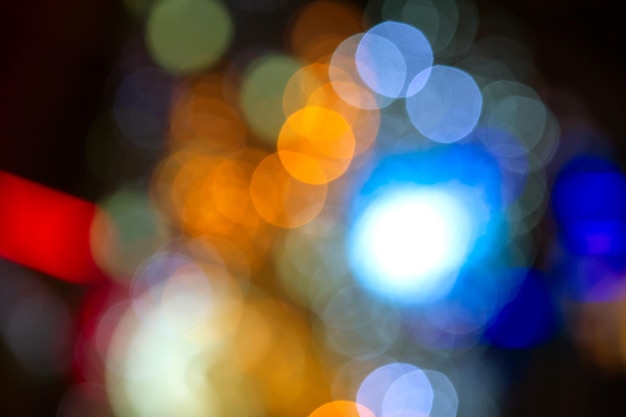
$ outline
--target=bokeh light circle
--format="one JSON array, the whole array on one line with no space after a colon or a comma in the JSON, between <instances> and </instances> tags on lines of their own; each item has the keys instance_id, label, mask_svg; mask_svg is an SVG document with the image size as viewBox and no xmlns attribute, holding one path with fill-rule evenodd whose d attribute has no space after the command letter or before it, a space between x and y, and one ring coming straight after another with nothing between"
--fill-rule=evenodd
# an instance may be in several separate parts
<instances>
[{"instance_id":1,"label":"bokeh light circle","mask_svg":"<svg viewBox=\"0 0 626 417\"><path fill-rule=\"evenodd\" d=\"M429 380L422 370L416 370L402 376L393 382L386 392L381 407L383 417L409 417L413 416L426 417L430 415L430 411L433 403L433 390Z\"/></svg>"},{"instance_id":2,"label":"bokeh light circle","mask_svg":"<svg viewBox=\"0 0 626 417\"><path fill-rule=\"evenodd\" d=\"M289 81L301 67L300 63L289 55L273 54L264 56L254 61L247 70L240 92L240 104L250 128L258 137L270 145L275 145L280 130L285 120L283 109L283 96Z\"/></svg>"},{"instance_id":3,"label":"bokeh light circle","mask_svg":"<svg viewBox=\"0 0 626 417\"><path fill-rule=\"evenodd\" d=\"M433 54L429 43L425 36L417 29L406 24L388 21L371 28L360 40L356 53L356 66L361 77L370 88L381 95L395 98L409 96L418 92L424 85L428 79L427 74L433 62ZM421 78L416 78L418 74L423 74Z\"/></svg>"},{"instance_id":4,"label":"bokeh light circle","mask_svg":"<svg viewBox=\"0 0 626 417\"><path fill-rule=\"evenodd\" d=\"M482 106L482 95L476 83L470 75L463 71L452 67L437 65L430 70L420 73L410 84L415 85L424 85L424 79L428 77L426 83L420 91L406 100L406 109L413 125L423 134L431 140L442 143L450 143L458 141L469 134L476 125L480 117Z\"/></svg>"},{"instance_id":5,"label":"bokeh light circle","mask_svg":"<svg viewBox=\"0 0 626 417\"><path fill-rule=\"evenodd\" d=\"M207 69L221 57L229 45L233 35L233 29L231 19L225 7L218 0L163 0L154 6L148 18L146 38L148 46L153 58L164 68L171 72L183 74L196 73Z\"/></svg>"},{"instance_id":6,"label":"bokeh light circle","mask_svg":"<svg viewBox=\"0 0 626 417\"><path fill-rule=\"evenodd\" d=\"M335 49L330 62L329 73L329 77L333 87L337 94L347 103L355 107L363 109L379 109L387 106L396 99L379 94L374 91L363 81L359 72L355 58L360 42L363 38L365 34L356 34L346 39Z\"/></svg>"},{"instance_id":7,"label":"bokeh light circle","mask_svg":"<svg viewBox=\"0 0 626 417\"><path fill-rule=\"evenodd\" d=\"M313 411L308 417L376 417L373 413L363 405L351 401L343 400L337 400L324 404Z\"/></svg>"},{"instance_id":8,"label":"bokeh light circle","mask_svg":"<svg viewBox=\"0 0 626 417\"><path fill-rule=\"evenodd\" d=\"M403 400L407 399L407 391L411 392L408 396L415 395L415 385L420 386L420 396L419 400L429 411L433 400L433 392L429 382L423 371L417 366L405 363L392 363L379 367L371 372L360 384L356 397L357 403L364 405L377 416L391 417L395 411L402 411L396 407L403 405Z\"/></svg>"},{"instance_id":9,"label":"bokeh light circle","mask_svg":"<svg viewBox=\"0 0 626 417\"><path fill-rule=\"evenodd\" d=\"M253 175L250 185L250 193L252 204L261 218L273 225L285 228L292 228L301 226L313 220L323 208L327 193L328 184L315 185L304 183L293 178L284 168L277 154L271 154L260 162Z\"/></svg>"},{"instance_id":10,"label":"bokeh light circle","mask_svg":"<svg viewBox=\"0 0 626 417\"><path fill-rule=\"evenodd\" d=\"M277 145L278 149L278 154L285 169L295 178L305 183L314 184L323 184L334 180L344 173L348 167L354 154L355 140L351 127L348 123L339 113L320 107L306 107L289 117L281 129Z\"/></svg>"},{"instance_id":11,"label":"bokeh light circle","mask_svg":"<svg viewBox=\"0 0 626 417\"><path fill-rule=\"evenodd\" d=\"M394 187L384 192L368 205L353 225L348 242L348 255L350 267L361 284L374 293L404 302L419 302L440 297L449 290L472 245L473 224L471 214L465 207L465 203L456 196L452 188L420 186L414 184Z\"/></svg>"}]
</instances>

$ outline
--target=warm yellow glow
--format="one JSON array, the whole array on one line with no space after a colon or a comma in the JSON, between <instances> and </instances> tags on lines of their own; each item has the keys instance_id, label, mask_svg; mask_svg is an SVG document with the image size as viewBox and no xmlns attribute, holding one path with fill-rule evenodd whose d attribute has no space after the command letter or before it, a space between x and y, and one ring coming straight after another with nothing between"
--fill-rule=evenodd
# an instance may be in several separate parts
<instances>
[{"instance_id":1,"label":"warm yellow glow","mask_svg":"<svg viewBox=\"0 0 626 417\"><path fill-rule=\"evenodd\" d=\"M292 228L301 226L313 220L319 213L323 207L326 198L327 190L327 184L313 185L304 183L293 178L284 168L277 154L272 154L263 160L254 172L250 186L250 193L253 204L257 212L264 220L273 225L285 228Z\"/></svg>"},{"instance_id":2,"label":"warm yellow glow","mask_svg":"<svg viewBox=\"0 0 626 417\"><path fill-rule=\"evenodd\" d=\"M281 129L277 146L280 159L285 168L292 176L300 181L310 184L324 184L334 180L344 173L347 169L354 153L355 139L350 125L339 113L320 107L307 107L291 115Z\"/></svg>"}]
</instances>

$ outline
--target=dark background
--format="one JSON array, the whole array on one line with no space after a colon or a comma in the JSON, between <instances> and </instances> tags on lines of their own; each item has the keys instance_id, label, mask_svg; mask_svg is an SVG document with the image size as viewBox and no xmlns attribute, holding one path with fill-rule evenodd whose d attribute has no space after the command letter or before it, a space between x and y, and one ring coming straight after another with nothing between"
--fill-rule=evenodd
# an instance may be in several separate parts
<instances>
[{"instance_id":1,"label":"dark background","mask_svg":"<svg viewBox=\"0 0 626 417\"><path fill-rule=\"evenodd\" d=\"M112 68L128 35L141 32L141 21L127 15L122 4L112 0L13 1L3 5L0 14L0 168L94 202L108 190L96 180L85 159L85 143L93 122L111 106L110 88ZM563 104L570 97L578 98L588 113L590 121L613 142L619 162L625 162L626 108L626 66L624 62L626 31L619 1L601 0L506 0L501 2L475 1L481 17L500 12L512 15L524 30L525 43L535 58L535 65L545 87L539 90L544 100L561 119L572 116ZM511 379L503 416L564 416L573 417L626 416L626 377L622 371L602 371L595 367L563 336L541 347L515 352L495 351L489 352ZM38 379L26 374L6 347L0 344L0 416L54 416L59 401L71 382L70 378ZM272 14L235 15L236 36L233 48L243 47L263 33L263 41L279 46L288 16L302 1L290 1L285 8ZM43 276L73 307L77 308L84 289Z\"/></svg>"}]
</instances>

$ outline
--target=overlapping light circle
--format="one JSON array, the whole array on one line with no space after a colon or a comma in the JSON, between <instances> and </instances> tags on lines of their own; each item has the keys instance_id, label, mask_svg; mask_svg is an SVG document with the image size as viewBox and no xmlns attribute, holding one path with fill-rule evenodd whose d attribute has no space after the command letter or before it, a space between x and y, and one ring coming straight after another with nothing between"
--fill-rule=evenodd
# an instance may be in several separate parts
<instances>
[{"instance_id":1,"label":"overlapping light circle","mask_svg":"<svg viewBox=\"0 0 626 417\"><path fill-rule=\"evenodd\" d=\"M384 96L395 98L411 96L419 91L424 85L428 78L428 73L433 62L432 50L428 41L420 31L412 26L396 22L383 22L367 31L360 40L357 48L355 57L357 70L362 79L373 91ZM424 74L417 80L417 74Z\"/></svg>"},{"instance_id":2,"label":"overlapping light circle","mask_svg":"<svg viewBox=\"0 0 626 417\"><path fill-rule=\"evenodd\" d=\"M418 74L411 82L409 90L419 90L416 94L407 98L406 104L407 112L414 126L428 138L437 142L446 143L456 142L469 134L478 123L482 107L482 98L480 90L470 75L463 71L452 67L438 65L427 71Z\"/></svg>"}]
</instances>

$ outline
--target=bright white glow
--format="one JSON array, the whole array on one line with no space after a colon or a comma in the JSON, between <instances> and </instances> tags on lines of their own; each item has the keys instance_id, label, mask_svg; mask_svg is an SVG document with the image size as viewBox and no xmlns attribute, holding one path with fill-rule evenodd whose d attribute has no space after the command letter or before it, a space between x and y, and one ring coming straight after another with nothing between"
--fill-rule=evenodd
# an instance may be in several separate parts
<instances>
[{"instance_id":1,"label":"bright white glow","mask_svg":"<svg viewBox=\"0 0 626 417\"><path fill-rule=\"evenodd\" d=\"M191 387L189 381L194 379L193 372L202 373L202 368L192 369L195 359L208 350L206 341L210 336L211 328L204 334L187 334L187 328L181 333L172 328L170 324L164 325L159 311L154 309L139 320L133 309L128 309L120 324L116 329L107 360L108 369L107 384L113 407L119 416L156 417L173 415L184 410L184 415L195 417L208 415L215 411L210 388L206 383L202 397ZM144 322L151 321L150 326Z\"/></svg>"},{"instance_id":2,"label":"bright white glow","mask_svg":"<svg viewBox=\"0 0 626 417\"><path fill-rule=\"evenodd\" d=\"M353 225L348 244L348 254L350 266L355 275L364 286L373 292L405 302L420 302L436 299L446 294L454 282L458 271L464 262L473 245L477 231L473 208L467 205L472 201L461 187L405 185L386 190L371 203Z\"/></svg>"},{"instance_id":3,"label":"bright white glow","mask_svg":"<svg viewBox=\"0 0 626 417\"><path fill-rule=\"evenodd\" d=\"M137 294L121 313L118 306L115 311L122 315L114 330L106 355L108 393L117 417L156 417L178 415L196 417L219 414L211 380L207 379L206 372L215 360L221 357L225 338L223 319L239 305L238 293L235 286L226 279L221 268L208 264L196 264L181 256L175 256L167 252L162 252L143 267L134 282Z\"/></svg>"}]
</instances>

